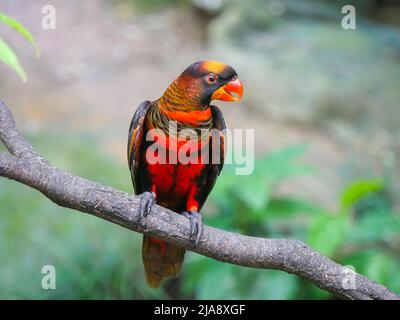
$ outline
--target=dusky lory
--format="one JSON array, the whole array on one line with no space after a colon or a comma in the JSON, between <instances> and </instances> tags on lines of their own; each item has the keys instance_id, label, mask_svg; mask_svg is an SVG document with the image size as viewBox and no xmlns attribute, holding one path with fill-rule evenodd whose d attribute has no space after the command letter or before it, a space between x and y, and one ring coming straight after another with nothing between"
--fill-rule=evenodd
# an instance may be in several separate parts
<instances>
[{"instance_id":1,"label":"dusky lory","mask_svg":"<svg viewBox=\"0 0 400 320\"><path fill-rule=\"evenodd\" d=\"M144 101L137 108L130 125L128 141L128 161L135 192L140 198L140 218L145 217L150 211L153 204L155 203L184 215L191 220L191 238L196 246L202 234L202 217L199 213L214 185L223 166L225 149L225 123L221 110L210 104L212 100L239 101L243 92L243 86L234 69L226 64L215 61L200 61L192 64L175 79L160 98L154 101ZM177 275L181 268L184 259L185 249L144 234L143 240L142 255L147 282L150 287L158 287L164 278ZM212 135L207 134L211 132L217 132L217 143L211 143ZM198 150L198 154L191 158L186 156ZM206 148L207 160L201 153ZM161 162L160 154L164 151L165 156ZM213 153L219 155L216 162ZM180 155L184 152L184 162ZM164 138L157 134L164 134Z\"/></svg>"}]
</instances>

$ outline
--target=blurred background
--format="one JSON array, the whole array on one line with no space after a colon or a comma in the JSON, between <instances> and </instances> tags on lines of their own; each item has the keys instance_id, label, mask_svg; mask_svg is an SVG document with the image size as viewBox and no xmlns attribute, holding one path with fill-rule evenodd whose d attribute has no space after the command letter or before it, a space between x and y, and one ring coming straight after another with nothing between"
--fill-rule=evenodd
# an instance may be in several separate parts
<instances>
[{"instance_id":1,"label":"blurred background","mask_svg":"<svg viewBox=\"0 0 400 320\"><path fill-rule=\"evenodd\" d=\"M341 1L284 0L130 0L42 1L0 0L0 11L22 23L33 34L41 53L39 60L31 45L17 32L0 22L0 35L15 52L28 78L24 84L12 69L0 62L0 97L12 110L19 127L38 151L57 167L128 192L133 192L126 160L126 142L129 124L137 105L144 100L158 98L173 79L192 62L207 59L220 60L235 67L245 86L244 98L240 104L221 105L228 128L255 128L256 166L251 176L236 176L232 167L226 165L204 210L206 224L254 236L300 239L337 261L400 293L400 212L399 207L400 99L400 3L396 0ZM17 183L0 179L0 299L145 299L149 298L182 299L333 299L330 294L295 276L277 271L252 269L225 264L188 252L182 274L155 291L146 287L141 260L141 235L93 217L58 207L34 190ZM342 7L352 3L356 9L357 30L346 30L341 27ZM41 267L49 264L56 268L57 290L43 290ZM56 10L56 30L42 29L43 5L52 5Z\"/></svg>"}]
</instances>

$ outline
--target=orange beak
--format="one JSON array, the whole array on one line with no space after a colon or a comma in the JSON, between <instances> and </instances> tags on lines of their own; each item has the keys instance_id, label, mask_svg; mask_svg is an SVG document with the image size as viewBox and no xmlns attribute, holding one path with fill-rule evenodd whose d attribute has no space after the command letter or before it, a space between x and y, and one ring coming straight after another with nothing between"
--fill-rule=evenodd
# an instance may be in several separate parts
<instances>
[{"instance_id":1,"label":"orange beak","mask_svg":"<svg viewBox=\"0 0 400 320\"><path fill-rule=\"evenodd\" d=\"M212 94L211 100L232 101L240 101L241 98L243 94L243 84L237 77L226 84L221 87Z\"/></svg>"}]
</instances>

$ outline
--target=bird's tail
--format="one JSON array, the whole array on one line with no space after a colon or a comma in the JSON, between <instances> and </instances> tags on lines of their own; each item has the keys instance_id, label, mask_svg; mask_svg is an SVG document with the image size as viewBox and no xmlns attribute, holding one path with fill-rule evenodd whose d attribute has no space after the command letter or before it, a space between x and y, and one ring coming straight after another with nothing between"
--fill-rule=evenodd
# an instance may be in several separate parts
<instances>
[{"instance_id":1,"label":"bird's tail","mask_svg":"<svg viewBox=\"0 0 400 320\"><path fill-rule=\"evenodd\" d=\"M158 288L164 278L176 276L180 271L184 258L185 251L183 248L171 245L168 243L159 239L145 235L143 238L142 256L146 277L148 285L153 288Z\"/></svg>"}]
</instances>

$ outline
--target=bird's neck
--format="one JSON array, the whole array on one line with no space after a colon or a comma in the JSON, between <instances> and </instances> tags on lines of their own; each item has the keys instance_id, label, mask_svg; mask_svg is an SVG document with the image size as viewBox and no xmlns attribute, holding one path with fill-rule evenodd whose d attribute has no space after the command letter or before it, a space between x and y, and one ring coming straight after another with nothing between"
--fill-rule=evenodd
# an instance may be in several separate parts
<instances>
[{"instance_id":1,"label":"bird's neck","mask_svg":"<svg viewBox=\"0 0 400 320\"><path fill-rule=\"evenodd\" d=\"M200 88L194 85L190 86L182 79L179 78L174 81L169 86L159 100L158 105L161 111L170 112L188 112L208 109L208 105L203 105L200 100Z\"/></svg>"},{"instance_id":2,"label":"bird's neck","mask_svg":"<svg viewBox=\"0 0 400 320\"><path fill-rule=\"evenodd\" d=\"M155 128L153 127L164 129L169 126L171 121L175 121L179 130L182 129L210 129L212 121L210 105L203 106L200 102L196 89L181 85L176 79L167 89L160 99L155 102L150 121L150 127Z\"/></svg>"}]
</instances>

